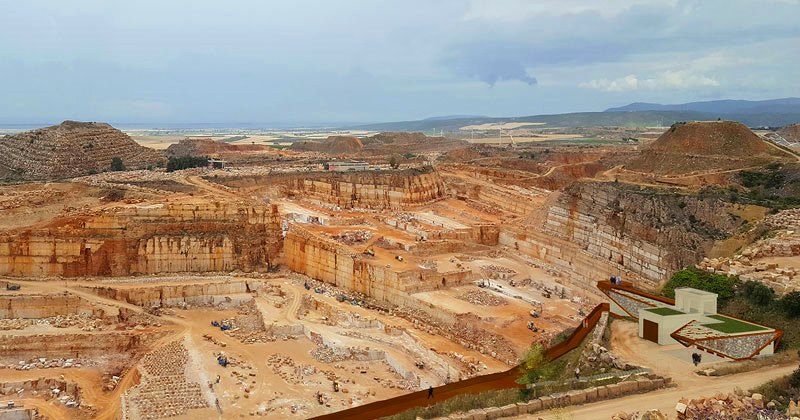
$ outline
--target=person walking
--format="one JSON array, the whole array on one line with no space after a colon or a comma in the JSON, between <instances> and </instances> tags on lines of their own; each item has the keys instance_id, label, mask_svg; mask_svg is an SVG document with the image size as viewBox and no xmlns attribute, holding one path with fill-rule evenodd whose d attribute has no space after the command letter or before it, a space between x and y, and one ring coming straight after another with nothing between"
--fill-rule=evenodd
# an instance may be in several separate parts
<instances>
[{"instance_id":1,"label":"person walking","mask_svg":"<svg viewBox=\"0 0 800 420\"><path fill-rule=\"evenodd\" d=\"M428 397L426 398L430 399L434 397L433 396L434 391L432 386L429 386L428 393Z\"/></svg>"}]
</instances>

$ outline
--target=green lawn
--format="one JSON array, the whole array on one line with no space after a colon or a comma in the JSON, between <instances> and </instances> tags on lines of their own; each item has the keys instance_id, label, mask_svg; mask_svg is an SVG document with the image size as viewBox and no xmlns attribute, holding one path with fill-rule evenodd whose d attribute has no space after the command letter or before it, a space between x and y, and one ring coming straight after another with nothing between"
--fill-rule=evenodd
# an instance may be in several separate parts
<instances>
[{"instance_id":1,"label":"green lawn","mask_svg":"<svg viewBox=\"0 0 800 420\"><path fill-rule=\"evenodd\" d=\"M680 315L685 314L682 312L671 308L665 307L658 307L654 308L650 308L646 309L647 311L663 316Z\"/></svg>"},{"instance_id":2,"label":"green lawn","mask_svg":"<svg viewBox=\"0 0 800 420\"><path fill-rule=\"evenodd\" d=\"M769 330L767 328L721 315L709 315L710 318L721 321L721 323L703 324L706 327L721 332L730 334L735 333L741 333L763 331Z\"/></svg>"}]
</instances>

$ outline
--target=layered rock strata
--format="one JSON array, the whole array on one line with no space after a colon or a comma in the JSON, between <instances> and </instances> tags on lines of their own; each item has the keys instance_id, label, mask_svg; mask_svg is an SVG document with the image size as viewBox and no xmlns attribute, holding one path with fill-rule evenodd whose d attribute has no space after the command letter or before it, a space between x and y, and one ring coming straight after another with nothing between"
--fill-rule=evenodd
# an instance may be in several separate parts
<instances>
[{"instance_id":1,"label":"layered rock strata","mask_svg":"<svg viewBox=\"0 0 800 420\"><path fill-rule=\"evenodd\" d=\"M246 207L211 202L206 204L175 204L119 207L102 214L94 214L39 229L16 231L0 235L0 274L18 276L123 276L127 275L184 272L216 272L236 270L251 271L265 269L272 265L281 248L281 226L277 207Z\"/></svg>"}]
</instances>

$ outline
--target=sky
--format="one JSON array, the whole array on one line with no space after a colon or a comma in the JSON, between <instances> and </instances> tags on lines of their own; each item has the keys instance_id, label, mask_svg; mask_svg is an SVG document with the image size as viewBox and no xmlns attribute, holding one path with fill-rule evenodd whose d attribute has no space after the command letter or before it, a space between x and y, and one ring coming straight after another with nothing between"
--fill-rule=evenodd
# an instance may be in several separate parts
<instances>
[{"instance_id":1,"label":"sky","mask_svg":"<svg viewBox=\"0 0 800 420\"><path fill-rule=\"evenodd\" d=\"M45 123L69 119L126 123L328 124L410 120L446 115L515 116L601 110L634 102L678 103L718 99L763 99L800 96L800 0L398 0L188 0L70 0L0 0L0 123Z\"/></svg>"}]
</instances>

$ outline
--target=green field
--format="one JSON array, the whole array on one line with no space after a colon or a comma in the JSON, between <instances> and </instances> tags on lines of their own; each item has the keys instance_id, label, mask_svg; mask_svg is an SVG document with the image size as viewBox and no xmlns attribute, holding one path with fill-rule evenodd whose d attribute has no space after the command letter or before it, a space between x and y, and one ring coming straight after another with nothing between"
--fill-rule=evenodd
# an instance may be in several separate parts
<instances>
[{"instance_id":1,"label":"green field","mask_svg":"<svg viewBox=\"0 0 800 420\"><path fill-rule=\"evenodd\" d=\"M647 311L663 316L680 315L685 314L682 312L671 308L665 307L659 307L655 308L650 308L646 309Z\"/></svg>"},{"instance_id":2,"label":"green field","mask_svg":"<svg viewBox=\"0 0 800 420\"><path fill-rule=\"evenodd\" d=\"M717 331L729 334L763 331L767 331L768 329L761 326L720 315L709 315L709 317L723 322L721 323L703 324L703 326Z\"/></svg>"}]
</instances>

